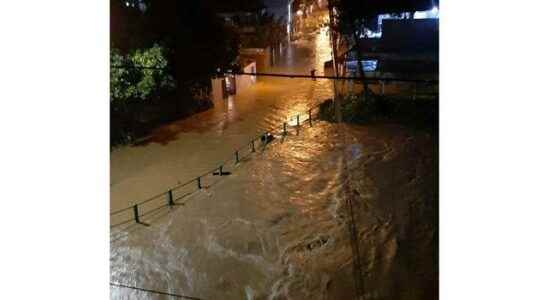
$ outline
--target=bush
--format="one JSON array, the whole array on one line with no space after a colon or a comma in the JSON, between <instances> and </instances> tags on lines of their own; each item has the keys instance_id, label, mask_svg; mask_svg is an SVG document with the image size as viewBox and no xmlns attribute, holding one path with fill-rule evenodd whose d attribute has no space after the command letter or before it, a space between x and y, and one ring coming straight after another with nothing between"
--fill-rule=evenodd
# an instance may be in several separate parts
<instances>
[{"instance_id":1,"label":"bush","mask_svg":"<svg viewBox=\"0 0 548 300\"><path fill-rule=\"evenodd\" d=\"M343 121L348 123L363 124L376 121L388 121L400 123L414 127L425 129L437 130L438 126L438 114L439 112L438 97L431 99L413 99L409 97L400 96L398 97L391 96L391 97L376 95L370 92L366 97L362 94L343 97L341 111ZM329 99L320 104L320 118L327 121L335 122L335 111L333 99Z\"/></svg>"}]
</instances>

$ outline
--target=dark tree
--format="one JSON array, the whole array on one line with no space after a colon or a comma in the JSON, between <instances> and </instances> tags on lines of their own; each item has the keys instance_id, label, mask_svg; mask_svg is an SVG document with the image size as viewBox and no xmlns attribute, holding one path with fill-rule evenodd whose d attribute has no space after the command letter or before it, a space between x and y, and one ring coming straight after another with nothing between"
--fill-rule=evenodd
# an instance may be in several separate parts
<instances>
[{"instance_id":1,"label":"dark tree","mask_svg":"<svg viewBox=\"0 0 548 300\"><path fill-rule=\"evenodd\" d=\"M184 6L177 6L177 66L178 82L183 83L186 81L201 80L207 80L216 73L217 69L224 69L229 68L236 58L239 50L239 40L237 34L224 26L222 20L216 15L215 6L211 5L208 1L192 1Z\"/></svg>"},{"instance_id":2,"label":"dark tree","mask_svg":"<svg viewBox=\"0 0 548 300\"><path fill-rule=\"evenodd\" d=\"M132 49L143 48L146 44L146 40L142 33L145 28L145 18L143 12L135 7L126 5L126 1L116 0L110 0L110 43L113 48L117 48L124 53Z\"/></svg>"}]
</instances>

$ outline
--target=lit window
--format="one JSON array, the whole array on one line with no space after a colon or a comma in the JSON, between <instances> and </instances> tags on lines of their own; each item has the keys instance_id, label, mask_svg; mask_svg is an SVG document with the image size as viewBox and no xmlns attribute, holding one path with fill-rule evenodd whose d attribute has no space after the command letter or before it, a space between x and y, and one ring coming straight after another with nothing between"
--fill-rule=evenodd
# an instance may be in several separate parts
<instances>
[{"instance_id":1,"label":"lit window","mask_svg":"<svg viewBox=\"0 0 548 300\"><path fill-rule=\"evenodd\" d=\"M378 62L377 60L362 60L362 64L364 72L369 72L376 71ZM346 62L348 68L351 70L357 71L358 69L358 61L356 60L352 60Z\"/></svg>"}]
</instances>

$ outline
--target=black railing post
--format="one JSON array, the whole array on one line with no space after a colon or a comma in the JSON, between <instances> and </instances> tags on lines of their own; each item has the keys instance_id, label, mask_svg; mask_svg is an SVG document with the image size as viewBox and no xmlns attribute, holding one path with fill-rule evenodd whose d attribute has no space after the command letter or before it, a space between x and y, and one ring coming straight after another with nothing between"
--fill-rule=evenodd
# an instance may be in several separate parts
<instances>
[{"instance_id":1,"label":"black railing post","mask_svg":"<svg viewBox=\"0 0 548 300\"><path fill-rule=\"evenodd\" d=\"M201 181L201 177L197 177L197 185L198 189L202 189Z\"/></svg>"},{"instance_id":2,"label":"black railing post","mask_svg":"<svg viewBox=\"0 0 548 300\"><path fill-rule=\"evenodd\" d=\"M300 126L299 117L299 115L297 115L297 126Z\"/></svg>"},{"instance_id":3,"label":"black railing post","mask_svg":"<svg viewBox=\"0 0 548 300\"><path fill-rule=\"evenodd\" d=\"M254 140L252 140L251 143L251 152L255 152Z\"/></svg>"},{"instance_id":4,"label":"black railing post","mask_svg":"<svg viewBox=\"0 0 548 300\"><path fill-rule=\"evenodd\" d=\"M287 129L286 128L287 124L285 121L283 124L283 134L284 136L287 135Z\"/></svg>"},{"instance_id":5,"label":"black railing post","mask_svg":"<svg viewBox=\"0 0 548 300\"><path fill-rule=\"evenodd\" d=\"M236 164L239 163L239 152L237 151L236 150L235 155Z\"/></svg>"},{"instance_id":6,"label":"black railing post","mask_svg":"<svg viewBox=\"0 0 548 300\"><path fill-rule=\"evenodd\" d=\"M174 204L172 192L172 190L168 190L167 195L168 204L169 206L173 206Z\"/></svg>"},{"instance_id":7,"label":"black railing post","mask_svg":"<svg viewBox=\"0 0 548 300\"><path fill-rule=\"evenodd\" d=\"M136 204L133 206L134 218L136 222L136 223L140 223L138 208L138 205Z\"/></svg>"},{"instance_id":8,"label":"black railing post","mask_svg":"<svg viewBox=\"0 0 548 300\"><path fill-rule=\"evenodd\" d=\"M311 128L312 126L312 109L309 109L308 113L309 115L309 121Z\"/></svg>"}]
</instances>

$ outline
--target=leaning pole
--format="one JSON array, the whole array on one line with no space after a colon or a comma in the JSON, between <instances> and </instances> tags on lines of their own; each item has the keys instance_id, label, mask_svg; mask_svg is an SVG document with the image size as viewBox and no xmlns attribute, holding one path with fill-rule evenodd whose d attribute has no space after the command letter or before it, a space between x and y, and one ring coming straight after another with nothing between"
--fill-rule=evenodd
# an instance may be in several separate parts
<instances>
[{"instance_id":1,"label":"leaning pole","mask_svg":"<svg viewBox=\"0 0 548 300\"><path fill-rule=\"evenodd\" d=\"M330 0L328 0L329 17L330 23L330 33L332 53L332 58L333 64L332 62L335 77L339 77L337 63L337 52L336 39L334 33L333 34L334 22L333 7ZM336 81L334 81L334 97L335 115L338 124L342 121L341 106L340 100L338 96L337 85Z\"/></svg>"}]
</instances>

